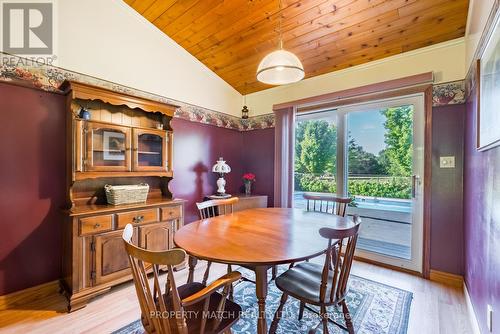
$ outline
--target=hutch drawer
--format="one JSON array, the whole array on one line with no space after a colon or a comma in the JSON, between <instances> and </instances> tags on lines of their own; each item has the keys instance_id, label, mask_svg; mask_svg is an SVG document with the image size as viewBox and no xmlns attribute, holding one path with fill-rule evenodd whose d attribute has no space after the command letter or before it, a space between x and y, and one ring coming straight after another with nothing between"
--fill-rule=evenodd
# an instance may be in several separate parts
<instances>
[{"instance_id":1,"label":"hutch drawer","mask_svg":"<svg viewBox=\"0 0 500 334\"><path fill-rule=\"evenodd\" d=\"M117 213L117 228L119 229L124 228L127 224L131 224L150 223L158 221L158 209L154 208L155 209L150 209L131 211L129 212Z\"/></svg>"},{"instance_id":2,"label":"hutch drawer","mask_svg":"<svg viewBox=\"0 0 500 334\"><path fill-rule=\"evenodd\" d=\"M171 207L165 207L161 208L161 220L163 221L177 219L181 217L182 206L173 206Z\"/></svg>"},{"instance_id":3,"label":"hutch drawer","mask_svg":"<svg viewBox=\"0 0 500 334\"><path fill-rule=\"evenodd\" d=\"M97 216L87 217L80 219L80 235L86 235L98 233L108 231L110 231L112 228L113 215L101 215Z\"/></svg>"}]
</instances>

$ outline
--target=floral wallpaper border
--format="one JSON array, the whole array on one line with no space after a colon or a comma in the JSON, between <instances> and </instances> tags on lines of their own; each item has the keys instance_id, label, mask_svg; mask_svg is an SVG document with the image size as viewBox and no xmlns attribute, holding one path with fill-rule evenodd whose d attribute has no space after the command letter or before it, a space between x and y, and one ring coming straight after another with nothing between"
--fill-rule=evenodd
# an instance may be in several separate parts
<instances>
[{"instance_id":1,"label":"floral wallpaper border","mask_svg":"<svg viewBox=\"0 0 500 334\"><path fill-rule=\"evenodd\" d=\"M464 104L466 99L465 88L465 80L458 80L460 81L447 82L449 83L435 84L433 87L433 107L439 106L459 104Z\"/></svg>"},{"instance_id":2,"label":"floral wallpaper border","mask_svg":"<svg viewBox=\"0 0 500 334\"><path fill-rule=\"evenodd\" d=\"M174 117L219 127L241 131L245 128L242 124L241 119L238 117L219 112L187 103L125 86L79 73L48 65L36 63L28 59L0 53L0 81L7 82L32 88L39 89L50 92L61 93L58 88L65 80L69 80L97 86L107 89L164 103L178 105L179 107L176 111Z\"/></svg>"},{"instance_id":3,"label":"floral wallpaper border","mask_svg":"<svg viewBox=\"0 0 500 334\"><path fill-rule=\"evenodd\" d=\"M179 106L175 113L174 117L194 122L240 131L246 131L271 128L275 126L274 113L266 114L252 117L245 119L208 109L132 88L90 76L48 65L36 63L27 59L0 53L0 81L7 82L51 92L60 92L58 88L65 79L93 85L112 90L165 103L173 104ZM433 90L433 106L439 106L465 103L465 84L464 80L434 85Z\"/></svg>"}]
</instances>

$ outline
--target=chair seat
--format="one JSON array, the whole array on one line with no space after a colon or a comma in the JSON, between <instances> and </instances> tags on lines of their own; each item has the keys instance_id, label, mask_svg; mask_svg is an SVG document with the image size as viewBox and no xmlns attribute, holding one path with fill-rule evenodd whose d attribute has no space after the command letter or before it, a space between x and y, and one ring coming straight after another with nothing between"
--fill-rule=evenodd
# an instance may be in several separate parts
<instances>
[{"instance_id":1,"label":"chair seat","mask_svg":"<svg viewBox=\"0 0 500 334\"><path fill-rule=\"evenodd\" d=\"M223 295L215 292L210 298L208 310L208 315L205 327L205 334L218 333L223 332L231 327L234 323L238 321L242 310L239 305L227 299L225 303L224 311L221 323L215 328L213 328L217 315L216 311ZM200 329L203 316L203 301L198 303L184 308L186 315L186 320L189 332L190 333L200 333ZM183 284L177 288L180 298L183 299L200 291L206 286L197 282ZM164 299L167 305L167 309L172 310L172 298L170 293L164 296ZM171 328L174 328L174 333L177 333L175 324L176 320L175 318L170 318Z\"/></svg>"},{"instance_id":2,"label":"chair seat","mask_svg":"<svg viewBox=\"0 0 500 334\"><path fill-rule=\"evenodd\" d=\"M330 297L333 275L333 271L329 270L329 276L325 302L320 302L320 289L323 267L323 265L307 262L303 262L289 269L275 279L276 286L285 293L293 297L309 304L322 305L334 304L328 302ZM335 303L339 301L334 298Z\"/></svg>"}]
</instances>

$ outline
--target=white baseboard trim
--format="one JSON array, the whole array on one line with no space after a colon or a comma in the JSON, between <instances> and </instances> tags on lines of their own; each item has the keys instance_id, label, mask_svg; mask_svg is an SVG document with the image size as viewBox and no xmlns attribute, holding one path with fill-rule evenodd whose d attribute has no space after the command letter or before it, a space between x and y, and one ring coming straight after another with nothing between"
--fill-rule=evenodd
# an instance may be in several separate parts
<instances>
[{"instance_id":1,"label":"white baseboard trim","mask_svg":"<svg viewBox=\"0 0 500 334\"><path fill-rule=\"evenodd\" d=\"M469 293L466 285L464 280L463 287L463 289L466 302L468 316L469 320L472 330L472 334L481 334L480 328L477 319Z\"/></svg>"}]
</instances>

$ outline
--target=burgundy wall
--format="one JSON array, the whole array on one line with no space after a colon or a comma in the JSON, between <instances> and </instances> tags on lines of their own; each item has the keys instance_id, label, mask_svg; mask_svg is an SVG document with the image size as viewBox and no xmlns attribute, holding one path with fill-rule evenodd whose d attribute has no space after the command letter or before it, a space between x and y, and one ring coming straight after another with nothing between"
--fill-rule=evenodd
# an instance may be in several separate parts
<instances>
[{"instance_id":1,"label":"burgundy wall","mask_svg":"<svg viewBox=\"0 0 500 334\"><path fill-rule=\"evenodd\" d=\"M64 204L65 190L65 127L64 114L65 100L63 96L0 83L0 114L2 118L0 122L1 161L0 166L0 210L2 232L0 246L0 295L60 278L61 250L61 213L59 208Z\"/></svg>"},{"instance_id":2,"label":"burgundy wall","mask_svg":"<svg viewBox=\"0 0 500 334\"><path fill-rule=\"evenodd\" d=\"M500 147L496 147L484 152L477 152L476 147L476 97L474 89L466 105L466 113L464 183L464 229L465 251L465 279L482 333L487 333L486 315L487 304L493 305L494 319L493 333L500 333L500 197Z\"/></svg>"},{"instance_id":3,"label":"burgundy wall","mask_svg":"<svg viewBox=\"0 0 500 334\"><path fill-rule=\"evenodd\" d=\"M465 104L437 107L433 107L432 123L433 134L432 141L432 166L431 199L431 269L462 275L463 271L463 170L464 128ZM455 156L456 168L439 168L439 156Z\"/></svg>"},{"instance_id":4,"label":"burgundy wall","mask_svg":"<svg viewBox=\"0 0 500 334\"><path fill-rule=\"evenodd\" d=\"M172 122L174 133L174 178L168 186L175 197L188 200L185 214L186 222L191 222L199 219L195 203L202 201L203 197L214 193L217 189L216 185L217 175L210 170L219 157L223 157L231 168L232 172L226 175L226 192L233 194L239 193L242 182L242 165L241 156L244 150L242 143L242 137L239 131L216 127L174 118Z\"/></svg>"},{"instance_id":5,"label":"burgundy wall","mask_svg":"<svg viewBox=\"0 0 500 334\"><path fill-rule=\"evenodd\" d=\"M194 203L201 201L203 197L212 194L216 191L216 181L218 176L210 171L217 158L222 156L233 170L225 178L227 183L226 192L237 195L243 192L242 174L246 172L256 173L257 180L253 185L253 193L270 196L268 204L273 204L274 178L274 129L256 130L243 132L206 125L176 118L171 122L174 130L174 178L169 186L175 197L188 200L186 208L186 222L191 222L198 219L198 212Z\"/></svg>"},{"instance_id":6,"label":"burgundy wall","mask_svg":"<svg viewBox=\"0 0 500 334\"><path fill-rule=\"evenodd\" d=\"M251 172L255 174L257 180L253 185L253 192L260 195L268 195L268 206L272 206L274 202L274 128L270 128L268 129L247 131L242 133L242 152L241 157L243 172Z\"/></svg>"}]
</instances>

